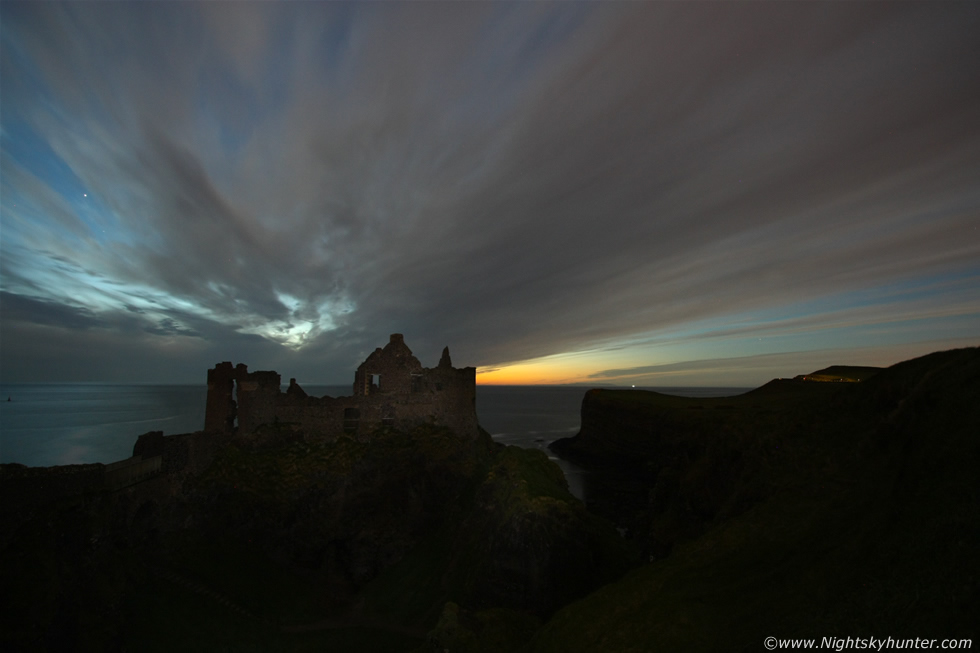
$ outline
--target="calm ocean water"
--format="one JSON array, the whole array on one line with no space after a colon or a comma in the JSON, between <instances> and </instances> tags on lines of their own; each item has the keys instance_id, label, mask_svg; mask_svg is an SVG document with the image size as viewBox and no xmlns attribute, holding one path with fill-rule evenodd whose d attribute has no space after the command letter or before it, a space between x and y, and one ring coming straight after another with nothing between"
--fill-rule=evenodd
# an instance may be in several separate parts
<instances>
[{"instance_id":1,"label":"calm ocean water","mask_svg":"<svg viewBox=\"0 0 980 653\"><path fill-rule=\"evenodd\" d=\"M203 427L207 387L200 385L26 384L0 384L0 462L15 462L31 466L43 466L97 462L108 463L129 457L138 435L157 430L170 434L193 432ZM477 386L477 409L480 423L499 443L546 450L549 443L558 438L574 435L579 430L581 401L587 389L582 387L501 386ZM749 388L656 388L661 392L689 396L725 396L744 393ZM569 463L556 459L568 478L570 489L579 497L583 496L582 471ZM311 386L303 387L311 395L345 396L351 394L351 386Z\"/></svg>"}]
</instances>

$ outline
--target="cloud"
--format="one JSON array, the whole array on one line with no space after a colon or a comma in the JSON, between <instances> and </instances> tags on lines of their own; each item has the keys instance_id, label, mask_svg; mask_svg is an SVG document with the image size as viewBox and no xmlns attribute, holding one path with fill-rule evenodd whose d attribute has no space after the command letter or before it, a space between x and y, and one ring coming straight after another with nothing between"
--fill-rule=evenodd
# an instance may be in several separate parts
<instances>
[{"instance_id":1,"label":"cloud","mask_svg":"<svg viewBox=\"0 0 980 653\"><path fill-rule=\"evenodd\" d=\"M800 359L800 353L789 353L769 354L718 359L695 360L655 365L648 365L629 368L603 370L589 375L590 379L605 380L616 380L644 378L648 380L654 380L658 378L667 378L680 373L689 374L693 372L711 372L717 374L718 372L736 370L740 373L760 367L769 368L786 364L787 360Z\"/></svg>"},{"instance_id":2,"label":"cloud","mask_svg":"<svg viewBox=\"0 0 980 653\"><path fill-rule=\"evenodd\" d=\"M24 322L41 325L55 325L74 330L85 330L103 324L94 312L85 307L72 307L61 303L4 292L0 292L0 306L2 306L4 321Z\"/></svg>"},{"instance_id":3,"label":"cloud","mask_svg":"<svg viewBox=\"0 0 980 653\"><path fill-rule=\"evenodd\" d=\"M711 379L711 384L717 387L757 387L774 378L791 378L801 374L808 374L847 359L847 364L887 367L898 362L896 355L911 358L940 350L975 346L975 339L925 341L905 344L903 351L891 347L871 346L824 349L685 361L655 365L647 365L628 368L602 370L588 376L590 380L578 385L608 384L650 387L683 387L687 385L704 385L704 379Z\"/></svg>"},{"instance_id":4,"label":"cloud","mask_svg":"<svg viewBox=\"0 0 980 653\"><path fill-rule=\"evenodd\" d=\"M15 317L72 330L104 328L137 347L163 348L175 338L209 360L228 351L279 367L298 364L304 375L344 374L392 332L403 332L424 363L449 343L458 363L491 366L684 330L684 325L791 306L975 269L980 133L977 129L980 10L964 5L659 4L499 5L289 3L282 5L197 4L3 5L3 288L30 310ZM49 149L33 168L16 147L30 129ZM980 314L977 298L961 296L935 313ZM834 319L831 313L788 316L803 333ZM58 175L65 168L84 186L88 205ZM872 304L861 319L871 323L892 318ZM30 201L13 205L9 188Z\"/></svg>"}]
</instances>

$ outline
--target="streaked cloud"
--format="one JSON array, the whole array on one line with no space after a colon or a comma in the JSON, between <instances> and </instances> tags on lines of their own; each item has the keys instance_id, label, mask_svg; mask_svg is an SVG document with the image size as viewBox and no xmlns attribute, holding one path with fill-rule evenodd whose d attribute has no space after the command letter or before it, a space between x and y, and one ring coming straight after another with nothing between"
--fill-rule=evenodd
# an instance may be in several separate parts
<instances>
[{"instance_id":1,"label":"streaked cloud","mask_svg":"<svg viewBox=\"0 0 980 653\"><path fill-rule=\"evenodd\" d=\"M4 380L60 379L67 372L41 345L56 336L76 378L196 381L215 360L239 360L322 382L344 382L358 361L398 330L427 365L449 344L457 364L481 365L481 379L518 378L536 382L579 382L611 370L656 369L689 361L772 356L790 365L793 353L820 351L846 359L873 345L897 358L922 343L963 342L980 333L980 186L980 88L980 9L968 4L654 3L555 4L133 3L3 3L0 232L1 344ZM688 370L709 385L716 370L693 365Z\"/></svg>"}]
</instances>

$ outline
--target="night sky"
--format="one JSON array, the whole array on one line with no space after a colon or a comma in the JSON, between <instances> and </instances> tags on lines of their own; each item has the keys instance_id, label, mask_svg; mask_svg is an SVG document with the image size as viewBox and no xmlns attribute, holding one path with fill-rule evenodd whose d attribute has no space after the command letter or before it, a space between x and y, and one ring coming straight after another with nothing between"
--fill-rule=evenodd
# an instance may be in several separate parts
<instances>
[{"instance_id":1,"label":"night sky","mask_svg":"<svg viewBox=\"0 0 980 653\"><path fill-rule=\"evenodd\" d=\"M426 367L449 345L455 366L479 366L478 382L749 386L834 364L885 365L940 349L980 344L980 3L275 3L4 3L0 4L2 160L0 194L0 369L3 381L205 382L206 369L225 359L279 372L303 383L349 383L362 358L398 331Z\"/></svg>"}]
</instances>

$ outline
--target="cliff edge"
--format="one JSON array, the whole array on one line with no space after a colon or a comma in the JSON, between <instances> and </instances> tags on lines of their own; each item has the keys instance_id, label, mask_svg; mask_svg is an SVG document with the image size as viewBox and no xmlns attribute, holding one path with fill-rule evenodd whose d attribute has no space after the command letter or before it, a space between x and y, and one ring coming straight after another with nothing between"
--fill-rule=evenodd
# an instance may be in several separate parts
<instances>
[{"instance_id":1,"label":"cliff edge","mask_svg":"<svg viewBox=\"0 0 980 653\"><path fill-rule=\"evenodd\" d=\"M631 391L591 391L584 400L582 432L556 445L556 449L595 471L592 508L627 527L649 561L620 580L559 611L537 634L529 651L715 650L757 650L767 637L789 638L823 637L976 638L980 598L980 563L972 552L980 548L979 483L976 473L980 458L980 348L940 352L898 364L853 383L807 383L800 379L776 381L742 396L713 399L691 399Z\"/></svg>"}]
</instances>

